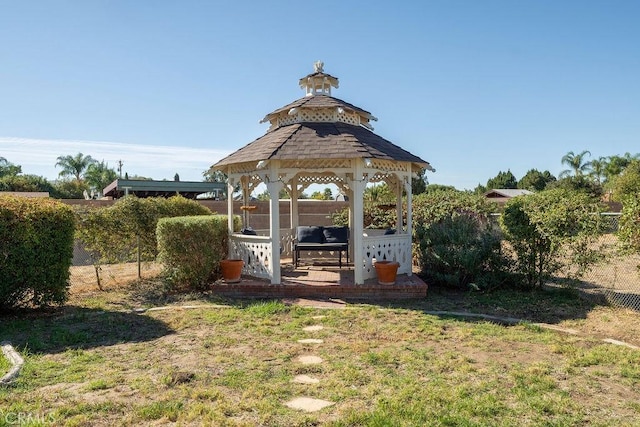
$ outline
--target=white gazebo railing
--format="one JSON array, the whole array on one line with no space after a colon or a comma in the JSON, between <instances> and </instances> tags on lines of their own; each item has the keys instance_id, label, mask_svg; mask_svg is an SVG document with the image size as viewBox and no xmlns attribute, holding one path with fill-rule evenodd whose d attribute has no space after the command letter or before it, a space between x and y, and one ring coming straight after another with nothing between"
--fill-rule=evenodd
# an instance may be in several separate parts
<instances>
[{"instance_id":1,"label":"white gazebo railing","mask_svg":"<svg viewBox=\"0 0 640 427\"><path fill-rule=\"evenodd\" d=\"M270 258L272 245L272 239L268 236L259 236L251 235L233 234L229 239L229 243L230 257L236 259L242 259L244 263L242 274L268 279L272 276L273 270L273 266Z\"/></svg>"},{"instance_id":2,"label":"white gazebo railing","mask_svg":"<svg viewBox=\"0 0 640 427\"><path fill-rule=\"evenodd\" d=\"M293 230L289 229L280 229L280 249L281 257L290 258L293 256L293 246L294 234ZM255 229L257 236L248 236L253 238L258 237L269 237L270 229ZM231 238L232 240L238 238L247 237L247 235L237 233L232 235Z\"/></svg>"},{"instance_id":3,"label":"white gazebo railing","mask_svg":"<svg viewBox=\"0 0 640 427\"><path fill-rule=\"evenodd\" d=\"M354 267L361 266L364 279L376 278L376 273L373 264L377 261L387 260L400 262L398 274L412 274L412 242L410 234L382 235L378 233L382 230L366 230L371 236L363 236L362 245L363 258L360 263L354 262ZM253 235L233 234L229 240L231 257L244 260L243 274L269 279L273 270L269 256L271 252L272 240L269 236L261 235ZM292 257L292 250L293 234L291 229L281 229L280 249L283 257ZM264 230L257 230L258 234Z\"/></svg>"},{"instance_id":4,"label":"white gazebo railing","mask_svg":"<svg viewBox=\"0 0 640 427\"><path fill-rule=\"evenodd\" d=\"M412 242L411 235L407 234L398 234L394 235L370 236L363 237L362 244L363 260L362 264L364 280L376 277L376 273L373 264L377 261L395 261L399 262L400 266L398 270L398 274L412 274Z\"/></svg>"}]
</instances>

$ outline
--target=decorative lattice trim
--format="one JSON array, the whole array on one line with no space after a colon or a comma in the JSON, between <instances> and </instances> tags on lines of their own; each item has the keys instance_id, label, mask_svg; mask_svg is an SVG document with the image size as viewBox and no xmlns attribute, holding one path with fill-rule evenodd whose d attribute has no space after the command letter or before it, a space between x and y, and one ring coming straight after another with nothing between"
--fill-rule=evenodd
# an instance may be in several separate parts
<instances>
[{"instance_id":1,"label":"decorative lattice trim","mask_svg":"<svg viewBox=\"0 0 640 427\"><path fill-rule=\"evenodd\" d=\"M336 108L324 108L322 109L300 109L296 114L290 115L287 113L280 114L275 118L270 121L272 128L285 126L296 123L309 122L331 123L338 122L354 125L361 125L361 117L356 113L344 111L340 114Z\"/></svg>"},{"instance_id":2,"label":"decorative lattice trim","mask_svg":"<svg viewBox=\"0 0 640 427\"><path fill-rule=\"evenodd\" d=\"M297 172L300 170L305 170L330 169L329 173L337 171L336 169L352 169L352 160L348 159L298 159L294 160L281 160L281 169L291 169Z\"/></svg>"}]
</instances>

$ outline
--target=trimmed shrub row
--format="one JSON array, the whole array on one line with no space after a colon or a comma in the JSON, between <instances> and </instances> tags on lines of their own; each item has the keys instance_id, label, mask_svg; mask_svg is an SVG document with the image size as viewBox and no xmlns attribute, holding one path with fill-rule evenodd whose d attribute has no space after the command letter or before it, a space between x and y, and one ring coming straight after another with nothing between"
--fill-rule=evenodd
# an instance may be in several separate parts
<instances>
[{"instance_id":1,"label":"trimmed shrub row","mask_svg":"<svg viewBox=\"0 0 640 427\"><path fill-rule=\"evenodd\" d=\"M69 273L73 252L74 228L74 213L71 207L51 199L34 199L2 196L0 200L0 308L11 308L25 306L43 307L52 304L63 304L68 297Z\"/></svg>"},{"instance_id":2,"label":"trimmed shrub row","mask_svg":"<svg viewBox=\"0 0 640 427\"><path fill-rule=\"evenodd\" d=\"M159 259L164 265L164 272L169 286L172 291L186 289L203 290L220 276L220 261L226 258L228 251L228 232L226 215L199 216L164 218L159 220L157 228L157 237L159 252ZM234 230L239 230L241 225L240 216L234 216Z\"/></svg>"},{"instance_id":3,"label":"trimmed shrub row","mask_svg":"<svg viewBox=\"0 0 640 427\"><path fill-rule=\"evenodd\" d=\"M141 198L131 195L120 199L110 207L94 209L79 213L79 225L77 235L94 257L94 264L126 262L136 260L138 251L142 260L154 260L157 255L156 226L160 218L181 216L212 215L211 211L195 201L179 196L168 198L157 197L147 198Z\"/></svg>"}]
</instances>

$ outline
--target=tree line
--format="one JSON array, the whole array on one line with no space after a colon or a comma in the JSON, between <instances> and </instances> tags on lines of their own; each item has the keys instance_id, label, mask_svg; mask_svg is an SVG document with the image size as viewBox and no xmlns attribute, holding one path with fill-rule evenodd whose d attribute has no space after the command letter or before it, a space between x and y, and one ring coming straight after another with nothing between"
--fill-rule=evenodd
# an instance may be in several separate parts
<instances>
[{"instance_id":1,"label":"tree line","mask_svg":"<svg viewBox=\"0 0 640 427\"><path fill-rule=\"evenodd\" d=\"M500 172L494 177L488 179L485 185L480 184L472 191L478 195L493 189L525 189L536 192L556 188L582 191L598 198L605 198L610 201L621 201L625 195L640 191L640 153L635 154L613 155L590 160L591 153L587 150L577 153L571 151L562 157L561 163L567 167L556 177L547 170L541 171L531 168L520 180L509 170ZM121 166L118 171L103 160L97 161L89 155L78 153L74 155L65 155L57 157L56 166L60 168L59 180L52 182L40 176L23 173L21 165L15 165L5 158L0 156L0 191L31 192L35 191L48 192L53 198L83 198L85 193L98 193L121 175ZM413 180L412 189L414 194L445 188L453 189L455 187L443 185L429 185L424 170L419 176ZM226 182L226 177L223 173L210 169L203 172L203 181ZM305 194L299 198L332 199L335 197L327 187L324 191L317 191L309 196ZM149 180L150 178L135 175L130 178ZM367 192L384 192L384 189L368 189ZM268 194L260 194L258 199L268 198ZM125 179L129 179L129 175L125 172ZM177 173L173 180L179 180ZM286 193L280 197L288 198Z\"/></svg>"},{"instance_id":2,"label":"tree line","mask_svg":"<svg viewBox=\"0 0 640 427\"><path fill-rule=\"evenodd\" d=\"M0 156L0 191L27 192L48 192L51 197L65 199L84 198L86 194L98 194L113 181L120 177L116 170L103 160L98 161L89 155L78 153L74 155L64 155L57 157L55 166L60 169L58 175L60 179L52 182L41 176L23 173L21 165L15 165L5 158ZM135 176L131 179L151 179L141 176ZM126 173L125 178L129 179Z\"/></svg>"},{"instance_id":3,"label":"tree line","mask_svg":"<svg viewBox=\"0 0 640 427\"><path fill-rule=\"evenodd\" d=\"M640 191L640 153L632 154L628 152L623 155L615 155L589 160L591 153L587 150L577 153L570 151L561 158L561 163L567 167L556 177L547 170L543 171L531 169L519 180L510 170L499 172L496 176L489 179L485 185L479 184L472 192L481 194L494 189L524 189L536 192L557 188L580 191L597 198L604 198L610 201L622 201L625 195Z\"/></svg>"}]
</instances>

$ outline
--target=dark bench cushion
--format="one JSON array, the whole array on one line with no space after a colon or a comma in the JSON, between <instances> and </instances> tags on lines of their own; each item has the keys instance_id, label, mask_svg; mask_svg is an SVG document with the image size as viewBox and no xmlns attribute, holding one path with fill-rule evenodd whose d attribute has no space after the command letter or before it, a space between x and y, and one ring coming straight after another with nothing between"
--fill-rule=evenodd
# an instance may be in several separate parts
<instances>
[{"instance_id":1,"label":"dark bench cushion","mask_svg":"<svg viewBox=\"0 0 640 427\"><path fill-rule=\"evenodd\" d=\"M323 230L324 238L324 242L329 243L348 243L348 227L342 227L332 226L330 227L324 227Z\"/></svg>"},{"instance_id":2,"label":"dark bench cushion","mask_svg":"<svg viewBox=\"0 0 640 427\"><path fill-rule=\"evenodd\" d=\"M323 231L322 227L314 226L297 226L297 239L298 243L323 243L324 239Z\"/></svg>"},{"instance_id":3,"label":"dark bench cushion","mask_svg":"<svg viewBox=\"0 0 640 427\"><path fill-rule=\"evenodd\" d=\"M294 243L294 262L297 269L300 256L300 251L335 251L339 252L339 266L342 267L342 252L346 251L348 262L349 258L348 233L348 227L342 227L302 226L298 226L296 230L296 240Z\"/></svg>"}]
</instances>

